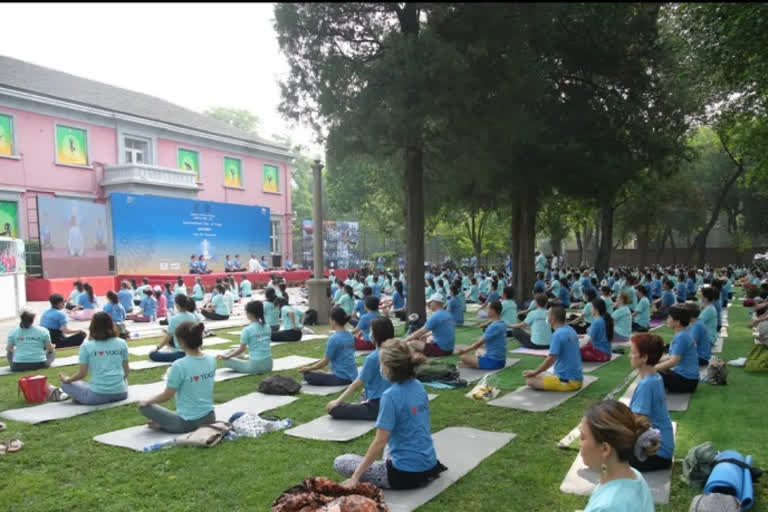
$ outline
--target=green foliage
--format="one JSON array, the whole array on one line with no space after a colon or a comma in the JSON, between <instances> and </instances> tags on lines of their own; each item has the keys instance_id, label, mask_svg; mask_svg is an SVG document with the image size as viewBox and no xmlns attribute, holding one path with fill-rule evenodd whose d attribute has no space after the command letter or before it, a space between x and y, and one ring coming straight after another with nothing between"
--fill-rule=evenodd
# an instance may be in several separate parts
<instances>
[{"instance_id":1,"label":"green foliage","mask_svg":"<svg viewBox=\"0 0 768 512\"><path fill-rule=\"evenodd\" d=\"M257 135L259 130L260 121L258 116L245 109L232 108L219 106L207 109L204 114L210 117L227 123L236 128L253 135Z\"/></svg>"}]
</instances>

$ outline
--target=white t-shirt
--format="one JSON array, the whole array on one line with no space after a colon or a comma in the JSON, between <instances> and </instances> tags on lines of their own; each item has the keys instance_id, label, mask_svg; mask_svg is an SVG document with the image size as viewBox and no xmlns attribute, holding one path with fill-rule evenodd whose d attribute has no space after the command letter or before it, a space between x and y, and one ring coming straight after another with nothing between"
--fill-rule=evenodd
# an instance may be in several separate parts
<instances>
[{"instance_id":1,"label":"white t-shirt","mask_svg":"<svg viewBox=\"0 0 768 512\"><path fill-rule=\"evenodd\" d=\"M249 261L249 272L261 272L264 270L263 269L259 260L255 258L251 258Z\"/></svg>"},{"instance_id":2,"label":"white t-shirt","mask_svg":"<svg viewBox=\"0 0 768 512\"><path fill-rule=\"evenodd\" d=\"M551 262L551 268L554 270L558 268L558 260L557 256L553 256Z\"/></svg>"}]
</instances>

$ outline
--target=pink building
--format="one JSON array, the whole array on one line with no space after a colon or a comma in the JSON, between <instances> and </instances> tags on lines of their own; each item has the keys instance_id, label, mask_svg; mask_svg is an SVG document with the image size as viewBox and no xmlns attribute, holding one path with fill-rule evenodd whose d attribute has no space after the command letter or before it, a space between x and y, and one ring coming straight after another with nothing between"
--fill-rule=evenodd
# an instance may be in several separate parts
<instances>
[{"instance_id":1,"label":"pink building","mask_svg":"<svg viewBox=\"0 0 768 512\"><path fill-rule=\"evenodd\" d=\"M38 240L40 235L35 206L37 197L45 195L81 199L109 204L109 196L114 192L195 199L270 208L271 222L271 250L274 266L281 266L285 259L292 259L290 173L292 155L288 147L253 136L229 125L154 97L89 80L14 59L0 56L0 218L16 218L15 225L10 226L13 235L28 240ZM61 133L67 133L72 154L62 148ZM5 222L0 222L0 234L8 230Z\"/></svg>"}]
</instances>

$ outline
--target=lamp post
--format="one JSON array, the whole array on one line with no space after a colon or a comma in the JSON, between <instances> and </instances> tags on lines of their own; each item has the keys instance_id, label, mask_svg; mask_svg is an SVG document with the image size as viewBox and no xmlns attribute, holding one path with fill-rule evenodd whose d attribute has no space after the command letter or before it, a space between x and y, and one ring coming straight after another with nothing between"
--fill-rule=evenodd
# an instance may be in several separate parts
<instances>
[{"instance_id":1,"label":"lamp post","mask_svg":"<svg viewBox=\"0 0 768 512\"><path fill-rule=\"evenodd\" d=\"M309 307L317 311L319 324L327 324L329 319L330 301L330 281L324 277L323 271L324 263L323 245L324 237L322 203L322 173L323 165L318 155L312 164L313 176L313 271L314 277L307 282L309 290Z\"/></svg>"}]
</instances>

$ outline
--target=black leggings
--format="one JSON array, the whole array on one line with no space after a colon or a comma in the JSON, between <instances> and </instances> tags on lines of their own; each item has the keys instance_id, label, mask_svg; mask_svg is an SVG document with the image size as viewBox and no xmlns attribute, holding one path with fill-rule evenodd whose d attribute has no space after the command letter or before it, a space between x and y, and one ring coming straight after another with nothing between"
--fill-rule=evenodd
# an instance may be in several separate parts
<instances>
[{"instance_id":1,"label":"black leggings","mask_svg":"<svg viewBox=\"0 0 768 512\"><path fill-rule=\"evenodd\" d=\"M81 345L86 338L86 333L79 333L66 337L61 330L55 329L49 329L51 341L57 348L75 347Z\"/></svg>"},{"instance_id":2,"label":"black leggings","mask_svg":"<svg viewBox=\"0 0 768 512\"><path fill-rule=\"evenodd\" d=\"M650 456L644 461L640 461L632 454L630 457L630 465L637 470L641 472L647 472L665 469L667 469L672 466L672 460L663 458L656 455Z\"/></svg>"},{"instance_id":3,"label":"black leggings","mask_svg":"<svg viewBox=\"0 0 768 512\"><path fill-rule=\"evenodd\" d=\"M317 386L338 386L351 384L352 381L347 379L343 379L331 373L311 371L303 374L307 384Z\"/></svg>"},{"instance_id":4,"label":"black leggings","mask_svg":"<svg viewBox=\"0 0 768 512\"><path fill-rule=\"evenodd\" d=\"M301 340L302 336L302 331L297 329L292 329L290 330L282 330L275 332L271 333L271 341L280 342L296 342Z\"/></svg>"},{"instance_id":5,"label":"black leggings","mask_svg":"<svg viewBox=\"0 0 768 512\"><path fill-rule=\"evenodd\" d=\"M201 310L201 314L207 319L212 320L225 320L229 319L229 315L221 315L217 313L206 310Z\"/></svg>"},{"instance_id":6,"label":"black leggings","mask_svg":"<svg viewBox=\"0 0 768 512\"><path fill-rule=\"evenodd\" d=\"M330 416L336 419L363 420L375 421L378 416L380 400L377 399L367 401L353 404L351 403L342 403L329 411Z\"/></svg>"},{"instance_id":7,"label":"black leggings","mask_svg":"<svg viewBox=\"0 0 768 512\"><path fill-rule=\"evenodd\" d=\"M548 349L551 347L548 345L540 345L536 344L531 341L531 335L527 332L519 328L515 328L511 330L511 337L517 339L523 347L531 349Z\"/></svg>"},{"instance_id":8,"label":"black leggings","mask_svg":"<svg viewBox=\"0 0 768 512\"><path fill-rule=\"evenodd\" d=\"M402 321L406 321L408 316L406 311L395 311L395 317L400 320Z\"/></svg>"},{"instance_id":9,"label":"black leggings","mask_svg":"<svg viewBox=\"0 0 768 512\"><path fill-rule=\"evenodd\" d=\"M671 370L659 372L663 380L665 388L672 393L691 393L695 391L699 381L698 379L688 379Z\"/></svg>"},{"instance_id":10,"label":"black leggings","mask_svg":"<svg viewBox=\"0 0 768 512\"><path fill-rule=\"evenodd\" d=\"M632 331L637 332L644 333L649 331L649 327L644 327L635 322L632 322Z\"/></svg>"}]
</instances>

